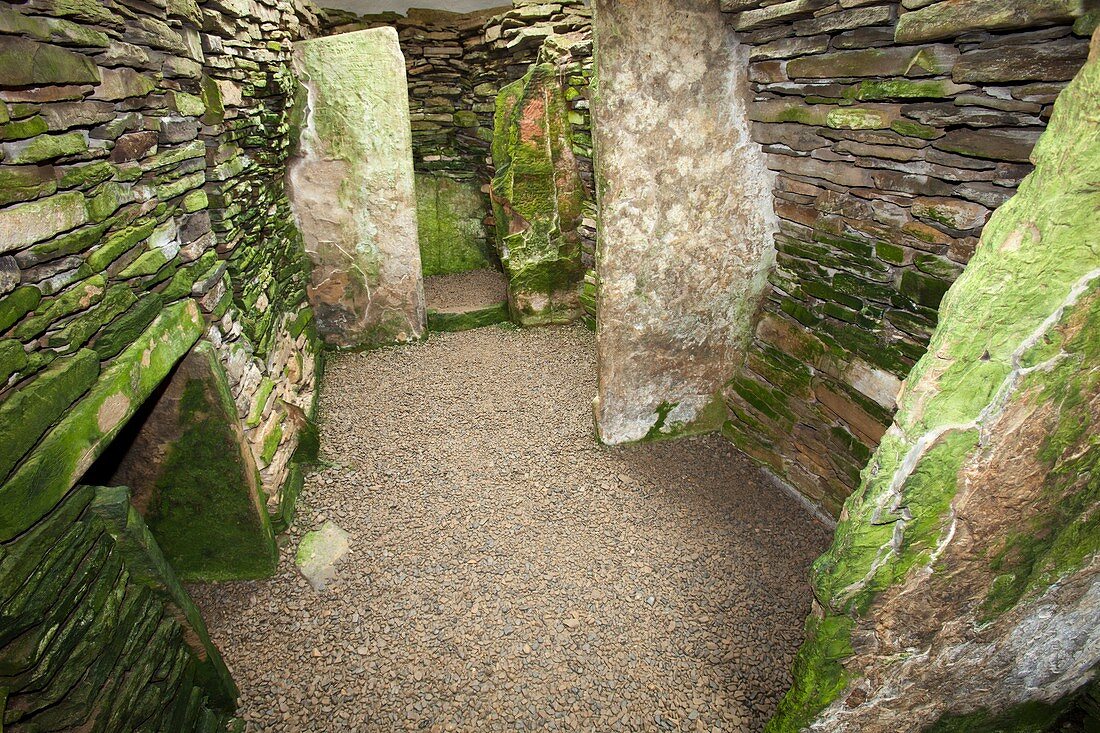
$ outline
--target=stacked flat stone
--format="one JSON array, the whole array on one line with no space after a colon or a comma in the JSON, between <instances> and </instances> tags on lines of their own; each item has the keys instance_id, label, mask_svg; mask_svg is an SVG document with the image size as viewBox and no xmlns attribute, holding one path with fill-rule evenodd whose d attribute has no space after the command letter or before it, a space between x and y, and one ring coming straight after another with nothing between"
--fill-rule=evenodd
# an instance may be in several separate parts
<instances>
[{"instance_id":1,"label":"stacked flat stone","mask_svg":"<svg viewBox=\"0 0 1100 733\"><path fill-rule=\"evenodd\" d=\"M219 16L224 23L208 23L201 38L210 66L202 88L207 107L201 132L214 168L207 172L211 223L217 238L217 256L195 294L202 296L213 321L208 336L221 353L245 433L260 471L270 512L278 529L288 526L302 481L300 467L292 460L303 428L313 436L307 418L313 414L316 391L316 365L320 348L305 295L307 264L283 184L287 162L298 135L293 105L298 89L289 67L292 40L314 33L318 23L314 8L270 0L254 6L255 15Z\"/></svg>"},{"instance_id":2,"label":"stacked flat stone","mask_svg":"<svg viewBox=\"0 0 1100 733\"><path fill-rule=\"evenodd\" d=\"M102 454L146 400L154 396L177 362L202 339L218 351L215 367L228 373L237 413L225 429L242 436L263 472L263 491L279 524L285 525L301 475L296 462L316 449L310 424L318 347L305 297L301 243L293 227L282 182L291 133L289 46L315 23L315 13L301 0L225 0L198 5L194 0L137 3L120 0L29 0L0 7L0 460L0 557L8 564L23 533L56 517L76 484ZM20 688L5 683L9 697L4 722L8 730L22 730L43 707L59 702L87 715L108 714L76 696L16 698ZM202 715L166 724L166 730L212 730L225 720ZM100 727L120 729L147 707L118 708ZM155 655L168 648L154 639L146 650L133 651L146 666L165 671ZM166 703L175 691L162 686L140 691L143 703ZM54 611L70 617L81 596L60 593ZM44 660L79 636L41 645ZM92 620L108 606L78 606ZM41 548L62 557L76 545ZM0 654L7 661L18 650L6 645Z\"/></svg>"},{"instance_id":3,"label":"stacked flat stone","mask_svg":"<svg viewBox=\"0 0 1100 733\"><path fill-rule=\"evenodd\" d=\"M6 683L0 701L6 731L79 729L128 730L139 720L146 731L224 731L235 707L236 688L197 611L173 575L129 501L127 490L80 487L71 493L54 512L28 534L7 546L0 575L0 600L4 605L0 647Z\"/></svg>"},{"instance_id":4,"label":"stacked flat stone","mask_svg":"<svg viewBox=\"0 0 1100 733\"><path fill-rule=\"evenodd\" d=\"M745 368L726 391L733 416L725 431L740 446L834 515L859 480L859 473L891 420L900 383L925 350L942 296L968 261L990 212L1008 199L1031 169L1029 154L1050 115L1052 102L1086 59L1088 34L1095 21L1078 1L1006 3L982 0L880 2L813 0L766 3L755 0L723 0L732 25L750 47L753 135L769 155L769 166L776 174L775 209L781 220L777 263Z\"/></svg>"}]
</instances>

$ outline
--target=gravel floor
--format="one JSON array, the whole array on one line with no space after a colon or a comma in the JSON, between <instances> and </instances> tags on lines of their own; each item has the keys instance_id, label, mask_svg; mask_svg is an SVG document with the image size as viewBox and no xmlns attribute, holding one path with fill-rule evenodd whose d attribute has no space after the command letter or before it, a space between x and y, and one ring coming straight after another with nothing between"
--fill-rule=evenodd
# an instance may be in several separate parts
<instances>
[{"instance_id":1,"label":"gravel floor","mask_svg":"<svg viewBox=\"0 0 1100 733\"><path fill-rule=\"evenodd\" d=\"M594 338L580 327L520 331L495 328L434 336L426 344L330 359L322 401L323 455L329 465L308 478L296 527L287 535L279 575L269 581L197 587L192 590L242 689L242 712L253 731L661 731L760 731L789 681L788 671L809 605L808 564L827 544L827 531L717 436L613 449L599 448L593 440L589 400L595 390ZM330 588L316 594L292 566L300 534L329 519L351 532L351 553Z\"/></svg>"},{"instance_id":2,"label":"gravel floor","mask_svg":"<svg viewBox=\"0 0 1100 733\"><path fill-rule=\"evenodd\" d=\"M496 270L484 269L459 274L435 276L425 278L425 295L427 307L438 312L463 312L473 309L496 305L506 301L508 283L504 274Z\"/></svg>"}]
</instances>

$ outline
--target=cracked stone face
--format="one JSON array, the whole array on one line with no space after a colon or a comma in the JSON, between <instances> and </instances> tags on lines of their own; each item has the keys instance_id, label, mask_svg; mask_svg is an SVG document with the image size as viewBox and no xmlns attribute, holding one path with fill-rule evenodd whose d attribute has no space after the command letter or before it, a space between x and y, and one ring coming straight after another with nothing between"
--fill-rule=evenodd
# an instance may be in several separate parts
<instances>
[{"instance_id":1,"label":"cracked stone face","mask_svg":"<svg viewBox=\"0 0 1100 733\"><path fill-rule=\"evenodd\" d=\"M417 223L410 120L404 60L394 28L379 28L301 42L295 46L294 67L307 91L307 107L299 154L289 169L289 191L312 265L309 292L320 335L333 347L360 348L419 339L424 333L425 313Z\"/></svg>"},{"instance_id":2,"label":"cracked stone face","mask_svg":"<svg viewBox=\"0 0 1100 733\"><path fill-rule=\"evenodd\" d=\"M602 0L595 3L598 91L593 108L597 146L596 169L601 221L598 263L600 284L599 385L596 412L601 439L610 444L697 429L715 429L721 422L722 406L714 395L731 376L749 336L749 326L774 255L772 241L771 180L760 150L749 138L745 102L747 58L715 2L617 2Z\"/></svg>"}]
</instances>

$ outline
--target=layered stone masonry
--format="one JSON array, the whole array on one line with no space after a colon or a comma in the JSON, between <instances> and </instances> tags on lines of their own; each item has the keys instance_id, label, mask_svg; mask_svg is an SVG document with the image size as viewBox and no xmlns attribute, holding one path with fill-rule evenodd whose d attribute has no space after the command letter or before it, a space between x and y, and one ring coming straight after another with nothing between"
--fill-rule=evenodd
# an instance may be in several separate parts
<instances>
[{"instance_id":1,"label":"layered stone masonry","mask_svg":"<svg viewBox=\"0 0 1100 733\"><path fill-rule=\"evenodd\" d=\"M0 542L10 542L57 516L64 498L199 338L210 342L229 376L235 409L262 474L263 489L278 524L285 526L301 476L293 457L315 444L310 427L318 348L304 289L306 271L300 241L292 223L282 181L291 133L289 45L315 25L315 11L298 0L138 1L123 0L28 0L0 6L0 434ZM170 730L211 729L221 720L204 715ZM135 651L147 664L156 659L151 648ZM64 653L57 636L42 651Z\"/></svg>"},{"instance_id":2,"label":"layered stone masonry","mask_svg":"<svg viewBox=\"0 0 1100 733\"><path fill-rule=\"evenodd\" d=\"M844 733L1095 730L1096 717L1087 722L1100 665L1100 531L1095 516L1100 497L1100 448L1095 429L1100 413L1100 246L1095 215L1100 203L1100 33L1095 34L1092 58L1058 99L1049 126L1031 156L1037 168L984 228L974 257L946 295L929 350L913 369L899 398L900 408L846 507L830 549L814 563L811 579L816 603L794 669L794 684L766 729L770 733L811 730Z\"/></svg>"},{"instance_id":3,"label":"layered stone masonry","mask_svg":"<svg viewBox=\"0 0 1100 733\"><path fill-rule=\"evenodd\" d=\"M859 480L859 473L890 422L901 381L924 352L944 293L967 263L990 212L1006 201L1031 168L1028 155L1049 117L1054 99L1086 59L1088 33L1096 19L1076 0L1008 4L983 0L879 2L875 0L795 0L779 3L756 0L722 0L731 25L750 48L753 138L764 147L776 176L775 209L782 223L776 238L777 261L743 370L725 390L732 416L724 431L736 444L834 515Z\"/></svg>"},{"instance_id":4,"label":"layered stone masonry","mask_svg":"<svg viewBox=\"0 0 1100 733\"><path fill-rule=\"evenodd\" d=\"M248 441L261 474L263 490L277 530L287 527L302 476L293 459L304 431L311 444L321 344L306 296L310 268L286 193L285 172L299 136L301 95L291 64L291 42L316 35L319 27L318 10L307 0L233 1L204 5L202 44L206 61L199 94L206 108L201 114L200 136L206 147L210 223L216 245L217 261L209 255L212 268L193 291L212 306L207 338L219 351ZM188 236L201 236L206 221L201 212Z\"/></svg>"},{"instance_id":5,"label":"layered stone masonry","mask_svg":"<svg viewBox=\"0 0 1100 733\"><path fill-rule=\"evenodd\" d=\"M202 620L132 506L126 489L80 487L29 533L0 546L0 706L6 731L75 730L145 730L169 733L225 731L233 716L238 692L216 648L211 644Z\"/></svg>"}]
</instances>

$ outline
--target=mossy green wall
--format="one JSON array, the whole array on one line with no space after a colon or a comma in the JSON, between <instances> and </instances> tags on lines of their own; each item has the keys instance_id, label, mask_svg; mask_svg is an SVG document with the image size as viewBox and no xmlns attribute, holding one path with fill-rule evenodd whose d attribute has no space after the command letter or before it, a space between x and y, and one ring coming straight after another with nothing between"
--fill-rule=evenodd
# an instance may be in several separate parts
<instances>
[{"instance_id":1,"label":"mossy green wall","mask_svg":"<svg viewBox=\"0 0 1100 733\"><path fill-rule=\"evenodd\" d=\"M0 728L10 731L100 730L225 731L236 705L237 690L200 617L131 504L125 488L94 489L82 485L71 491L45 519L24 535L0 545Z\"/></svg>"},{"instance_id":2,"label":"mossy green wall","mask_svg":"<svg viewBox=\"0 0 1100 733\"><path fill-rule=\"evenodd\" d=\"M490 251L489 234L484 222L489 213L487 197L482 193L480 184L474 180L462 180L426 174L416 174L417 214L421 260L424 276L430 276L460 273L472 270L493 267L493 256Z\"/></svg>"}]
</instances>

